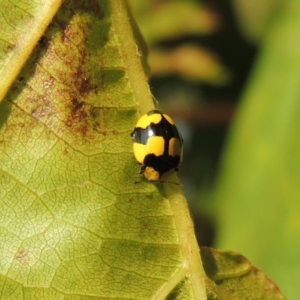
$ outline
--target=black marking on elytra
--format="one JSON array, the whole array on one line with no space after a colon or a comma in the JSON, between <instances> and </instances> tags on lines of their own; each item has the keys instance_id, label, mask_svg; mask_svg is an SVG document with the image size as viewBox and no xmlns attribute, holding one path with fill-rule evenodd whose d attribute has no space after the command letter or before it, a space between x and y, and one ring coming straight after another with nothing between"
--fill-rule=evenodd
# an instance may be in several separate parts
<instances>
[{"instance_id":1,"label":"black marking on elytra","mask_svg":"<svg viewBox=\"0 0 300 300\"><path fill-rule=\"evenodd\" d=\"M145 156L144 163L145 166L152 167L155 171L159 172L160 176L165 173L174 168L176 172L177 171L179 170L177 166L179 165L180 161L180 157L179 155L173 156L162 154L164 155L157 156L153 154L149 154ZM142 174L145 169L146 168L143 169Z\"/></svg>"},{"instance_id":2,"label":"black marking on elytra","mask_svg":"<svg viewBox=\"0 0 300 300\"><path fill-rule=\"evenodd\" d=\"M132 140L133 142L142 144L146 145L149 138L153 136L159 136L163 137L165 141L169 144L169 140L172 138L178 138L180 141L182 147L182 139L175 125L170 124L167 120L162 114L157 111L155 111L155 112L160 114L162 119L161 119L159 123L153 123L151 122L146 128L136 127L132 133L131 132Z\"/></svg>"}]
</instances>

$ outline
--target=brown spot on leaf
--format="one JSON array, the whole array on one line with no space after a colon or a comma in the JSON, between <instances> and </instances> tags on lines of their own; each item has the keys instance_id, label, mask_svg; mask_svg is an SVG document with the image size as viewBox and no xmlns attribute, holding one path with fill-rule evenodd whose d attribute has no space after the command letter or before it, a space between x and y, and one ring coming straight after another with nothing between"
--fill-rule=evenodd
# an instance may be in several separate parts
<instances>
[{"instance_id":1,"label":"brown spot on leaf","mask_svg":"<svg viewBox=\"0 0 300 300\"><path fill-rule=\"evenodd\" d=\"M80 81L79 84L78 90L80 94L80 95L84 96L88 96L87 95L90 91L91 90L95 88L90 84L90 79L88 77L84 76L83 76Z\"/></svg>"},{"instance_id":2,"label":"brown spot on leaf","mask_svg":"<svg viewBox=\"0 0 300 300\"><path fill-rule=\"evenodd\" d=\"M43 85L45 89L48 89L52 87L54 82L54 78L51 76L48 80L44 81Z\"/></svg>"},{"instance_id":3,"label":"brown spot on leaf","mask_svg":"<svg viewBox=\"0 0 300 300\"><path fill-rule=\"evenodd\" d=\"M29 263L29 259L27 251L23 249L19 249L19 250L16 254L15 258L22 264L24 265L28 265Z\"/></svg>"},{"instance_id":4,"label":"brown spot on leaf","mask_svg":"<svg viewBox=\"0 0 300 300\"><path fill-rule=\"evenodd\" d=\"M43 97L38 97L38 101L31 100L33 99L28 99L28 103L29 101L33 101L37 104L32 108L32 109L30 112L31 116L39 120L44 117L47 116L49 117L52 112L53 115L53 109L51 101L49 97L47 96L41 96Z\"/></svg>"},{"instance_id":5,"label":"brown spot on leaf","mask_svg":"<svg viewBox=\"0 0 300 300\"><path fill-rule=\"evenodd\" d=\"M68 148L65 148L62 153L67 156L69 153L69 152Z\"/></svg>"},{"instance_id":6,"label":"brown spot on leaf","mask_svg":"<svg viewBox=\"0 0 300 300\"><path fill-rule=\"evenodd\" d=\"M8 52L14 49L15 47L15 45L14 44L10 44L6 46L6 51L4 52Z\"/></svg>"},{"instance_id":7,"label":"brown spot on leaf","mask_svg":"<svg viewBox=\"0 0 300 300\"><path fill-rule=\"evenodd\" d=\"M130 198L128 202L131 204L134 203L134 199Z\"/></svg>"},{"instance_id":8,"label":"brown spot on leaf","mask_svg":"<svg viewBox=\"0 0 300 300\"><path fill-rule=\"evenodd\" d=\"M70 47L70 42L69 42L71 34L72 34L72 27L68 25L68 26L65 27L63 31L63 33L61 37L62 43L69 47Z\"/></svg>"},{"instance_id":9,"label":"brown spot on leaf","mask_svg":"<svg viewBox=\"0 0 300 300\"><path fill-rule=\"evenodd\" d=\"M71 112L66 122L66 126L72 127L73 132L79 132L83 135L86 135L89 127L88 117L89 119L89 117L85 109L85 102L78 100L78 98L74 97L73 97L71 101Z\"/></svg>"},{"instance_id":10,"label":"brown spot on leaf","mask_svg":"<svg viewBox=\"0 0 300 300\"><path fill-rule=\"evenodd\" d=\"M87 113L85 111L85 103L83 101L79 101L77 98L73 98L72 101L73 108L72 109L72 115L73 119L83 120L83 119L87 117Z\"/></svg>"}]
</instances>

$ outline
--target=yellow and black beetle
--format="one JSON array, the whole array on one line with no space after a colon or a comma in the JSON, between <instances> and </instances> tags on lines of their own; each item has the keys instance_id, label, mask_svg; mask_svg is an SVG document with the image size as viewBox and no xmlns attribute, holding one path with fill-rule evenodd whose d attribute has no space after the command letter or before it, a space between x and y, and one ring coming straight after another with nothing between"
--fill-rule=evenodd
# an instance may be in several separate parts
<instances>
[{"instance_id":1,"label":"yellow and black beetle","mask_svg":"<svg viewBox=\"0 0 300 300\"><path fill-rule=\"evenodd\" d=\"M138 163L142 165L139 174L143 174L149 181L158 182L162 182L173 172L179 170L178 167L182 159L182 152L183 140L173 120L168 115L164 114L157 110L152 110L140 117L131 135L133 143L133 149L134 155Z\"/></svg>"}]
</instances>

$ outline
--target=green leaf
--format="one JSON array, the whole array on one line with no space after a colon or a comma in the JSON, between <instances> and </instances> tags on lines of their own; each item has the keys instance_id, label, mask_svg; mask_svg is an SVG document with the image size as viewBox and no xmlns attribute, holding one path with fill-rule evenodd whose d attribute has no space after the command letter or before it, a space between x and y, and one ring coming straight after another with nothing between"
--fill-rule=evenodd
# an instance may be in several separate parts
<instances>
[{"instance_id":1,"label":"green leaf","mask_svg":"<svg viewBox=\"0 0 300 300\"><path fill-rule=\"evenodd\" d=\"M267 34L264 45L251 81L247 89L231 135L217 192L217 203L221 219L219 225L220 231L218 246L223 249L234 249L244 254L255 264L264 270L279 286L288 299L298 299L300 291L298 280L300 273L300 258L298 249L300 248L300 144L298 136L300 125L299 111L300 107L300 88L299 84L300 76L300 47L295 38L298 34L300 29L300 2L287 1Z\"/></svg>"},{"instance_id":2,"label":"green leaf","mask_svg":"<svg viewBox=\"0 0 300 300\"><path fill-rule=\"evenodd\" d=\"M221 299L227 299L234 300L247 299L282 300L286 298L280 293L278 288L262 271L251 265L251 263L244 257L238 253L231 251L220 251L204 247L201 247L201 254L206 273L209 277L215 283L218 288L218 292L226 293L227 295L222 294ZM208 299L216 299L216 298L213 292L208 292Z\"/></svg>"},{"instance_id":3,"label":"green leaf","mask_svg":"<svg viewBox=\"0 0 300 300\"><path fill-rule=\"evenodd\" d=\"M206 289L210 299L231 299L228 288L218 284L208 271L209 278L205 275L186 202L180 191L180 186L172 184L155 184L144 181L134 184L138 176L139 167L133 158L130 133L139 115L153 108L153 100L148 86L141 37L123 1L65 1L46 30L23 67L13 84L0 105L0 295L2 299L188 299L206 300ZM261 284L257 277L250 281L259 288ZM245 285L241 288L244 293L253 295ZM225 263L225 277L231 268ZM219 254L212 253L216 261Z\"/></svg>"},{"instance_id":4,"label":"green leaf","mask_svg":"<svg viewBox=\"0 0 300 300\"><path fill-rule=\"evenodd\" d=\"M178 300L181 294L191 299L205 299L205 277L187 206L178 186L170 184L134 183L138 178L139 167L133 158L130 134L139 115L153 108L153 100L146 79L144 58L137 29L123 1L65 1L59 10L53 6L55 17L32 52L32 42L23 46L31 56L10 65L11 72L18 75L0 105L0 291L1 299L163 299L169 296ZM1 82L6 80L7 68L2 68Z\"/></svg>"},{"instance_id":5,"label":"green leaf","mask_svg":"<svg viewBox=\"0 0 300 300\"><path fill-rule=\"evenodd\" d=\"M2 18L0 30L1 34L0 47L0 99L2 99L10 87L31 53L36 44L43 34L45 30L51 21L54 15L61 4L62 0L54 0L20 1L17 4L12 1L6 0L2 0L0 9Z\"/></svg>"}]
</instances>

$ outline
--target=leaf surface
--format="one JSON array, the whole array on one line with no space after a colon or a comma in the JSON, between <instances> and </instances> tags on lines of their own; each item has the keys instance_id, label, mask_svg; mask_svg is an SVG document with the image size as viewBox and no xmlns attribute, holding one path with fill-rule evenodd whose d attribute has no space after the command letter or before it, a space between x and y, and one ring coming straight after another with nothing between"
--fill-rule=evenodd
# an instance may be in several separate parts
<instances>
[{"instance_id":1,"label":"leaf surface","mask_svg":"<svg viewBox=\"0 0 300 300\"><path fill-rule=\"evenodd\" d=\"M24 65L13 84L0 105L0 291L1 299L165 299L169 294L176 300L181 294L190 295L189 299L205 299L204 273L188 210L178 187L174 185L156 185L144 181L139 184L133 184L138 178L139 167L133 159L130 134L139 115L153 108L153 101L146 79L144 56L137 29L123 1L65 1L46 30L33 51ZM6 72L3 68L2 79Z\"/></svg>"}]
</instances>

